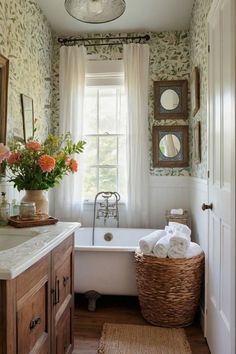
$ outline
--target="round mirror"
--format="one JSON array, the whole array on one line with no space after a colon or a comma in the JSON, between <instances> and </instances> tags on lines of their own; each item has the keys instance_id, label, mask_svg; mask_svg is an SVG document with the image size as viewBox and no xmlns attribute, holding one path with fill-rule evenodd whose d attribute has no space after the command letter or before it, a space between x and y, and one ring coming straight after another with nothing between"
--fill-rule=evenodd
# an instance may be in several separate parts
<instances>
[{"instance_id":1,"label":"round mirror","mask_svg":"<svg viewBox=\"0 0 236 354\"><path fill-rule=\"evenodd\" d=\"M179 104L179 97L175 90L170 89L166 89L161 95L161 99L160 99L162 107L167 110L173 110L177 108Z\"/></svg>"},{"instance_id":2,"label":"round mirror","mask_svg":"<svg viewBox=\"0 0 236 354\"><path fill-rule=\"evenodd\" d=\"M164 135L160 141L160 142L159 146L162 153L165 157L173 158L177 156L180 151L181 147L181 144L179 139L176 135L172 134L166 134L165 137Z\"/></svg>"}]
</instances>

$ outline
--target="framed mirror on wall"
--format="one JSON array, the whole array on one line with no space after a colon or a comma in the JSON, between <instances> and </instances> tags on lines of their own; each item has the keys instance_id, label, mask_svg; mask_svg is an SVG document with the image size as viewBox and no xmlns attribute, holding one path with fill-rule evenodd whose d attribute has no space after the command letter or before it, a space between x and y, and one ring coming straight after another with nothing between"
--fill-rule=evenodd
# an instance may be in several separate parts
<instances>
[{"instance_id":1,"label":"framed mirror on wall","mask_svg":"<svg viewBox=\"0 0 236 354\"><path fill-rule=\"evenodd\" d=\"M188 96L187 98L188 92L188 84L187 80L172 80L170 81L154 81L154 114L156 120L169 119L187 119L188 112L187 108Z\"/></svg>"},{"instance_id":2,"label":"framed mirror on wall","mask_svg":"<svg viewBox=\"0 0 236 354\"><path fill-rule=\"evenodd\" d=\"M0 53L0 142L4 144L6 144L7 123L7 114L8 94L8 90L9 70L9 60L2 55Z\"/></svg>"},{"instance_id":3,"label":"framed mirror on wall","mask_svg":"<svg viewBox=\"0 0 236 354\"><path fill-rule=\"evenodd\" d=\"M194 68L191 74L190 81L191 100L192 114L194 117L198 111L200 107L200 78L199 71L198 67L194 67Z\"/></svg>"},{"instance_id":4,"label":"framed mirror on wall","mask_svg":"<svg viewBox=\"0 0 236 354\"><path fill-rule=\"evenodd\" d=\"M25 143L30 137L33 137L34 133L34 110L33 99L30 97L23 94L21 94L22 118L23 116L23 127L24 139Z\"/></svg>"},{"instance_id":5,"label":"framed mirror on wall","mask_svg":"<svg viewBox=\"0 0 236 354\"><path fill-rule=\"evenodd\" d=\"M153 148L153 167L188 167L188 157L189 153L188 146L188 126L154 126L152 134Z\"/></svg>"}]
</instances>

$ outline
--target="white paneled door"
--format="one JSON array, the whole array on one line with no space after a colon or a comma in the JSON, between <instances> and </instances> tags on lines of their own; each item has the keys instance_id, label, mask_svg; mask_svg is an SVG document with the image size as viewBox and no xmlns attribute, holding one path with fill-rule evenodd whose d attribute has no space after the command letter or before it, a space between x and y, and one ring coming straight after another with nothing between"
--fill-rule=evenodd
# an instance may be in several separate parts
<instances>
[{"instance_id":1,"label":"white paneled door","mask_svg":"<svg viewBox=\"0 0 236 354\"><path fill-rule=\"evenodd\" d=\"M209 206L209 232L207 286L207 297L206 336L212 354L235 354L235 313L234 309L235 293L235 214L235 195L234 191L235 185L235 68L235 0L214 0L208 19L209 37L209 153Z\"/></svg>"}]
</instances>

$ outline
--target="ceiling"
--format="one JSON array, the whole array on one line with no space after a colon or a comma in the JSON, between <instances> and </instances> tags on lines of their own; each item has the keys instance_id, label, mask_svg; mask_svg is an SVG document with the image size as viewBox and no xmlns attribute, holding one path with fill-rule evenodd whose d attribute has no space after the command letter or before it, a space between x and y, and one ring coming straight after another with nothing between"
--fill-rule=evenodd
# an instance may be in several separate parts
<instances>
[{"instance_id":1,"label":"ceiling","mask_svg":"<svg viewBox=\"0 0 236 354\"><path fill-rule=\"evenodd\" d=\"M126 11L121 17L114 21L104 24L86 24L78 21L70 16L69 15L64 8L64 0L36 0L43 12L46 16L54 31L61 34L69 34L81 32L86 33L119 32L132 32L153 31L184 30L189 28L191 12L194 0L126 0Z\"/></svg>"}]
</instances>

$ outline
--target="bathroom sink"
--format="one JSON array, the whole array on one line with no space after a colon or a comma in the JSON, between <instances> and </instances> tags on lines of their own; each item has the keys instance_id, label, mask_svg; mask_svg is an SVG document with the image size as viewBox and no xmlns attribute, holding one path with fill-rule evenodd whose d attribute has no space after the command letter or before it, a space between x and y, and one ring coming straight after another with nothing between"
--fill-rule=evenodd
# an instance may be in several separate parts
<instances>
[{"instance_id":1,"label":"bathroom sink","mask_svg":"<svg viewBox=\"0 0 236 354\"><path fill-rule=\"evenodd\" d=\"M31 239L40 234L36 231L30 230L22 230L7 228L0 228L0 251L6 250L17 246Z\"/></svg>"}]
</instances>

